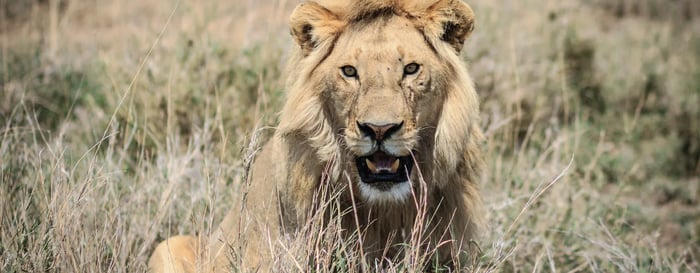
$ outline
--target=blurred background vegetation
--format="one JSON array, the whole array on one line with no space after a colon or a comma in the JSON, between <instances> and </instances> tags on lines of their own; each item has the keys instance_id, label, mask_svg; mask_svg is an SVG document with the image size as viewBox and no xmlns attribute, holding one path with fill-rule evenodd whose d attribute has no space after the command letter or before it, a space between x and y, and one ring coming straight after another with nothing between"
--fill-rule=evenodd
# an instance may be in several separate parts
<instances>
[{"instance_id":1,"label":"blurred background vegetation","mask_svg":"<svg viewBox=\"0 0 700 273\"><path fill-rule=\"evenodd\" d=\"M0 0L0 267L3 272L141 272L156 242L176 234L205 234L221 220L243 176L243 150L255 127L273 126L284 99L284 59L291 45L286 19L298 0L206 1ZM700 4L695 0L470 0L478 23L462 54L476 83L482 104L482 124L487 134L488 169L482 182L491 226L481 243L484 254L480 270L504 272L694 272L700 268Z\"/></svg>"}]
</instances>

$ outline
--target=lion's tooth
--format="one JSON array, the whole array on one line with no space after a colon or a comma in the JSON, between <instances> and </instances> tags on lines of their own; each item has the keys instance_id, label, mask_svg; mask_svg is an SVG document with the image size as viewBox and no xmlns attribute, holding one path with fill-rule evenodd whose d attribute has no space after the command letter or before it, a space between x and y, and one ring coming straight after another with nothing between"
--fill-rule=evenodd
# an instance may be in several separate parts
<instances>
[{"instance_id":1,"label":"lion's tooth","mask_svg":"<svg viewBox=\"0 0 700 273\"><path fill-rule=\"evenodd\" d=\"M375 173L377 173L377 168L375 164L371 161L369 159L365 159L366 163L367 166L370 171L370 172Z\"/></svg>"},{"instance_id":2,"label":"lion's tooth","mask_svg":"<svg viewBox=\"0 0 700 273\"><path fill-rule=\"evenodd\" d=\"M392 164L391 168L391 172L394 173L398 172L399 167L400 163L399 159L397 158Z\"/></svg>"}]
</instances>

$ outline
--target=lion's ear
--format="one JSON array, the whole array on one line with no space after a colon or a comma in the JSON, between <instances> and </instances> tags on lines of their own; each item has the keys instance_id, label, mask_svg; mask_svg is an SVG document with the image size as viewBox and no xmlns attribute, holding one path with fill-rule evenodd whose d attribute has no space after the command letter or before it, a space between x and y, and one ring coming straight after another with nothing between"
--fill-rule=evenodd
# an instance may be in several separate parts
<instances>
[{"instance_id":1,"label":"lion's ear","mask_svg":"<svg viewBox=\"0 0 700 273\"><path fill-rule=\"evenodd\" d=\"M442 0L431 7L433 23L435 23L441 28L437 31L441 31L439 35L440 39L449 44L458 52L462 50L464 43L467 38L474 30L474 13L469 5L460 0Z\"/></svg>"},{"instance_id":2,"label":"lion's ear","mask_svg":"<svg viewBox=\"0 0 700 273\"><path fill-rule=\"evenodd\" d=\"M297 6L290 17L291 33L297 43L300 47L304 56L308 55L321 43L333 37L339 33L343 27L343 24L339 18L329 10L314 2L308 1Z\"/></svg>"}]
</instances>

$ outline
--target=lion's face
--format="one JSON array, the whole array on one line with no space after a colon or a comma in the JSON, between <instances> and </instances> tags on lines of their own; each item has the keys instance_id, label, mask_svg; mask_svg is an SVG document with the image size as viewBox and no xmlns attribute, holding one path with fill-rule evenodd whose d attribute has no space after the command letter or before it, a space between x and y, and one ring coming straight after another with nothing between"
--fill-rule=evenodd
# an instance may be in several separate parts
<instances>
[{"instance_id":1,"label":"lion's face","mask_svg":"<svg viewBox=\"0 0 700 273\"><path fill-rule=\"evenodd\" d=\"M395 16L387 18L381 18L369 24L355 25L340 35L333 50L326 60L318 67L318 71L328 71L323 82L330 83L326 88L326 102L333 113L335 127L341 130L355 172L363 197L372 201L401 201L410 195L410 179L417 150L421 144L418 132L423 129L436 126L436 105L440 103L441 91L436 89L431 79L433 74L442 72L437 59L419 31L409 26L413 24L407 19Z\"/></svg>"},{"instance_id":2,"label":"lion's face","mask_svg":"<svg viewBox=\"0 0 700 273\"><path fill-rule=\"evenodd\" d=\"M363 198L371 202L400 202L410 197L412 181L417 181L418 169L431 176L426 180L431 188L443 186L447 183L446 175L453 172L465 153L467 140L478 117L478 100L467 72L458 56L465 40L473 29L473 12L464 2L449 0L411 0L399 1L357 0L353 1L317 0L304 3L297 7L291 17L291 32L300 49L294 60L290 61L289 95L278 130L291 143L307 144L308 150L313 150L319 166L331 166L329 173L336 180L341 178L341 171L345 171L357 185Z\"/></svg>"}]
</instances>

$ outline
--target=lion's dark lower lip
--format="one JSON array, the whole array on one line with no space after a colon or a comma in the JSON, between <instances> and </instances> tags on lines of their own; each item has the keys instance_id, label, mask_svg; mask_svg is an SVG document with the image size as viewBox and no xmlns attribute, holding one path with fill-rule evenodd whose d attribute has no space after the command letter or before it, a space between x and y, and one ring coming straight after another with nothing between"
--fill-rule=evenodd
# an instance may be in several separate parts
<instances>
[{"instance_id":1,"label":"lion's dark lower lip","mask_svg":"<svg viewBox=\"0 0 700 273\"><path fill-rule=\"evenodd\" d=\"M355 158L356 165L360 178L363 183L372 184L385 182L398 183L407 182L413 166L413 160L411 156L395 157L391 158L398 161L398 166L394 172L385 169L378 172L372 160L378 156L376 154ZM377 153L382 153L382 157L388 157L381 152ZM369 169L374 168L374 172Z\"/></svg>"}]
</instances>

